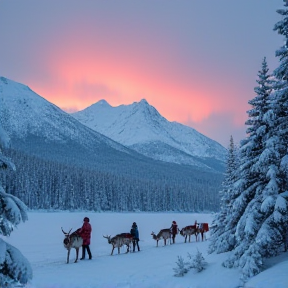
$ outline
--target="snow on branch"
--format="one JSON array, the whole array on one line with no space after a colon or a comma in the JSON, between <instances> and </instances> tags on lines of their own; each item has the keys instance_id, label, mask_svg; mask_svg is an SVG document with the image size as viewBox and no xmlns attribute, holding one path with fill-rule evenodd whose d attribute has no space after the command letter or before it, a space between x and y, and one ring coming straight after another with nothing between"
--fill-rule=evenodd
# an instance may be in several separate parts
<instances>
[{"instance_id":1,"label":"snow on branch","mask_svg":"<svg viewBox=\"0 0 288 288\"><path fill-rule=\"evenodd\" d=\"M182 277L191 269L195 269L198 273L205 269L207 263L204 258L202 254L198 249L196 255L191 255L189 252L188 255L189 261L185 262L182 256L178 256L178 261L176 262L177 266L178 267L174 268L173 269L175 273L174 276L178 277Z\"/></svg>"},{"instance_id":2,"label":"snow on branch","mask_svg":"<svg viewBox=\"0 0 288 288\"><path fill-rule=\"evenodd\" d=\"M27 207L21 200L14 196L10 194L8 194L4 192L2 187L0 187L0 200L0 216L1 214L0 221L0 234L7 236L12 232L14 227L18 225L21 221L25 222L28 218L27 213Z\"/></svg>"},{"instance_id":3,"label":"snow on branch","mask_svg":"<svg viewBox=\"0 0 288 288\"><path fill-rule=\"evenodd\" d=\"M4 285L4 283L13 283L17 284L17 282L21 284L25 284L32 279L32 274L33 274L31 266L27 259L26 259L18 249L7 243L4 240L0 239L0 285Z\"/></svg>"},{"instance_id":4,"label":"snow on branch","mask_svg":"<svg viewBox=\"0 0 288 288\"><path fill-rule=\"evenodd\" d=\"M183 277L185 273L186 274L189 270L188 269L188 264L190 263L184 262L184 260L182 256L178 256L178 258L177 263L176 261L177 266L178 267L174 268L173 269L175 273L174 276L179 277Z\"/></svg>"},{"instance_id":5,"label":"snow on branch","mask_svg":"<svg viewBox=\"0 0 288 288\"><path fill-rule=\"evenodd\" d=\"M197 251L196 255L190 255L188 252L188 256L191 260L190 264L190 268L192 268L196 270L198 272L200 272L206 268L207 263L204 258L201 252L197 249Z\"/></svg>"}]
</instances>

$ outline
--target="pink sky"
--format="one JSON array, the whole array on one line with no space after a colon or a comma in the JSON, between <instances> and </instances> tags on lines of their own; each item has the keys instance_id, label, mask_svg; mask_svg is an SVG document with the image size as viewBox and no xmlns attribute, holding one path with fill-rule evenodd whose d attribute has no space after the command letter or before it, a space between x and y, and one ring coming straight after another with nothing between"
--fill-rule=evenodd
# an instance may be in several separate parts
<instances>
[{"instance_id":1,"label":"pink sky","mask_svg":"<svg viewBox=\"0 0 288 288\"><path fill-rule=\"evenodd\" d=\"M176 121L190 126L227 147L231 134L237 142L245 137L245 129L246 112L249 108L248 100L254 97L255 82L263 57L266 56L271 73L277 64L274 54L281 44L281 38L273 30L273 26L279 19L276 9L282 7L282 0L233 1L229 0L213 1L173 1L93 1L37 1L31 0L24 3L5 0L0 2L0 26L6 29L0 29L0 76L4 76L27 85L37 93L66 111L75 111L83 109L100 100L104 99L113 106L132 103L144 98L160 112L168 121Z\"/></svg>"}]
</instances>

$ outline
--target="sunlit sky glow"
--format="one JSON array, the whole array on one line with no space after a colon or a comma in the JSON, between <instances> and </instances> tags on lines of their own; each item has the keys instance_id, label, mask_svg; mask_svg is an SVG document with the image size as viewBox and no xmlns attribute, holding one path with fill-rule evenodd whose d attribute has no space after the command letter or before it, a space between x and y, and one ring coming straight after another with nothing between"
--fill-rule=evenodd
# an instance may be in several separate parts
<instances>
[{"instance_id":1,"label":"sunlit sky glow","mask_svg":"<svg viewBox=\"0 0 288 288\"><path fill-rule=\"evenodd\" d=\"M266 56L271 73L277 66L279 61L275 57L275 52L282 44L282 38L273 31L274 24L281 19L276 10L283 7L282 0L255 0L251 1L211 0L204 1L188 0L173 1L169 0L141 1L129 0L85 1L65 0L58 1L44 0L39 1L33 0L21 1L1 0L0 5L0 75L27 85L38 94L68 112L81 110L102 99L114 106L133 103L144 98L170 121L176 121L190 126L227 147L232 134L237 143L245 137L245 122L247 118L248 100L255 96L254 91L258 71L261 67L262 58Z\"/></svg>"}]
</instances>

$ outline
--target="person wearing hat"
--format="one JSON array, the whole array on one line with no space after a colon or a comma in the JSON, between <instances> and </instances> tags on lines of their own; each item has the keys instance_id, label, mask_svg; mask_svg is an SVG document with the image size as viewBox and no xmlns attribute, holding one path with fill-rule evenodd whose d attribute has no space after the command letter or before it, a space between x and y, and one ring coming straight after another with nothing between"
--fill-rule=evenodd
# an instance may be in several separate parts
<instances>
[{"instance_id":1,"label":"person wearing hat","mask_svg":"<svg viewBox=\"0 0 288 288\"><path fill-rule=\"evenodd\" d=\"M173 244L175 244L175 238L178 233L178 226L176 222L177 221L172 221L172 225L171 225L170 229L172 236Z\"/></svg>"},{"instance_id":2,"label":"person wearing hat","mask_svg":"<svg viewBox=\"0 0 288 288\"><path fill-rule=\"evenodd\" d=\"M84 222L81 228L77 230L77 232L83 239L82 252L82 256L80 259L80 260L84 260L85 259L85 255L86 249L90 260L92 259L92 255L90 249L90 244L92 228L90 222L89 224L90 220L87 216L83 220Z\"/></svg>"},{"instance_id":3,"label":"person wearing hat","mask_svg":"<svg viewBox=\"0 0 288 288\"><path fill-rule=\"evenodd\" d=\"M133 252L135 252L135 248L137 244L138 251L140 251L139 242L139 233L138 228L136 222L133 222L132 227L130 231L130 233L133 237Z\"/></svg>"}]
</instances>

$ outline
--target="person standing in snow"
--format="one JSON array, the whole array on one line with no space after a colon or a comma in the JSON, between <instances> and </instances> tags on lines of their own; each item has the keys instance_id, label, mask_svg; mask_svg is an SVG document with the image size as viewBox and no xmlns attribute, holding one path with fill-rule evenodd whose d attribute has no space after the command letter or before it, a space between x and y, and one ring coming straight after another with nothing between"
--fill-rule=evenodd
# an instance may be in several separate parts
<instances>
[{"instance_id":1,"label":"person standing in snow","mask_svg":"<svg viewBox=\"0 0 288 288\"><path fill-rule=\"evenodd\" d=\"M139 242L139 233L138 228L136 222L133 222L132 227L130 231L130 233L133 237L133 252L135 252L135 248L137 244L138 251L140 251Z\"/></svg>"},{"instance_id":2,"label":"person standing in snow","mask_svg":"<svg viewBox=\"0 0 288 288\"><path fill-rule=\"evenodd\" d=\"M87 216L83 220L84 222L81 228L77 230L77 232L83 239L82 252L82 256L80 259L80 260L84 260L85 259L85 255L86 249L90 260L92 259L92 255L90 249L90 244L92 228L90 222L89 224L90 220Z\"/></svg>"},{"instance_id":3,"label":"person standing in snow","mask_svg":"<svg viewBox=\"0 0 288 288\"><path fill-rule=\"evenodd\" d=\"M178 226L176 222L177 221L172 221L172 225L171 225L170 229L172 236L173 244L175 244L175 238L178 233Z\"/></svg>"}]
</instances>

